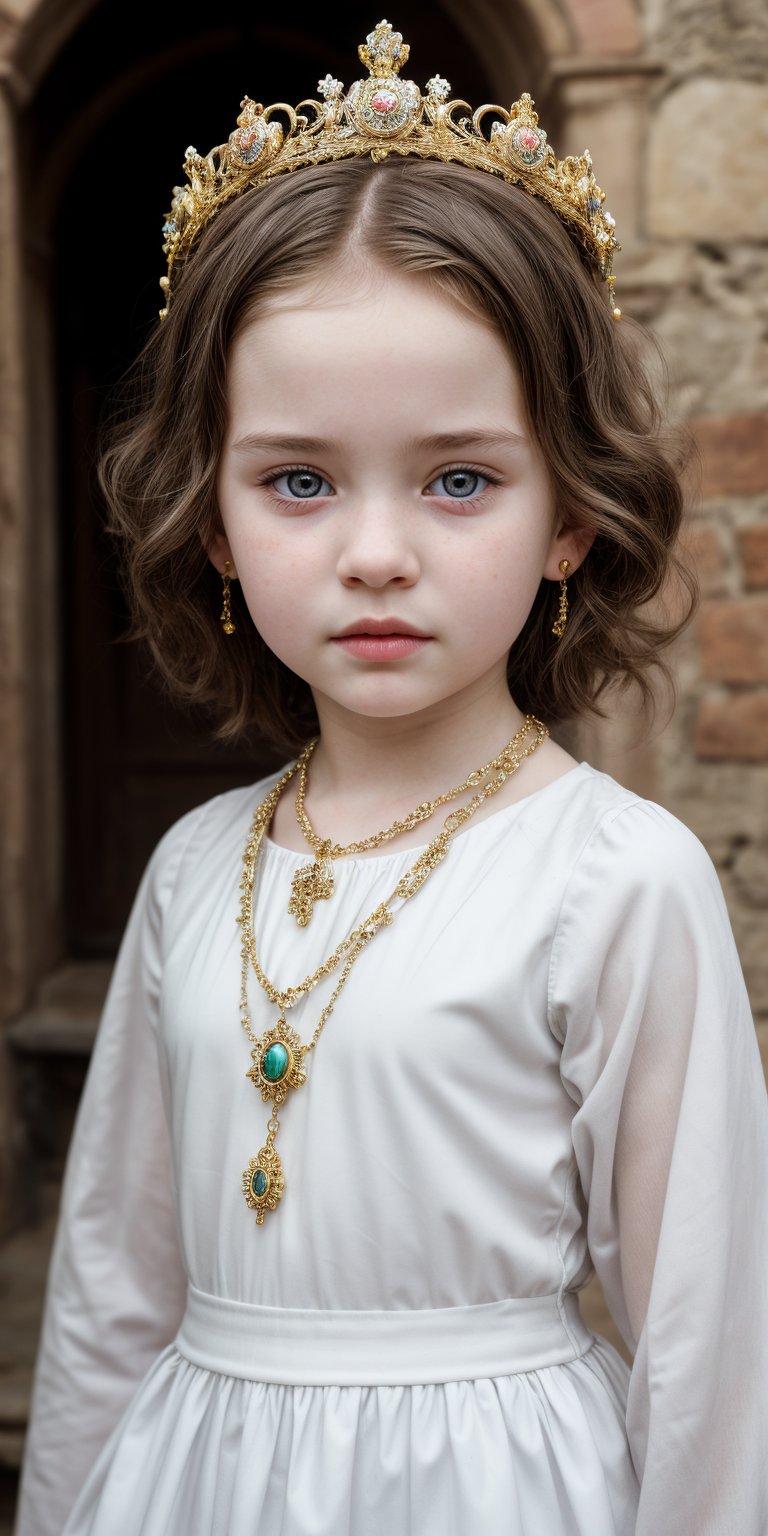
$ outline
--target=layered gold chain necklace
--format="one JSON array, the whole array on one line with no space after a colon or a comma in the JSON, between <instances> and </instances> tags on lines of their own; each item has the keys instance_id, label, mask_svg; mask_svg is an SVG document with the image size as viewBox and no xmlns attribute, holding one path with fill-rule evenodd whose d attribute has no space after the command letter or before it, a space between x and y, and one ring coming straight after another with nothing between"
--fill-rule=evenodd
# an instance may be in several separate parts
<instances>
[{"instance_id":1,"label":"layered gold chain necklace","mask_svg":"<svg viewBox=\"0 0 768 1536\"><path fill-rule=\"evenodd\" d=\"M430 818L438 808L464 792L481 784L490 773L500 771L501 758L516 750L527 733L527 722L497 757L470 773L462 783L429 801L422 802L402 819L395 819L387 829L344 845L322 839L315 831L306 812L305 803L309 762L319 738L314 738L304 749L297 763L298 785L295 806L298 825L315 853L314 863L301 866L292 877L292 894L287 911L295 917L299 926L306 926L312 917L315 903L320 899L327 900L333 895L335 884L332 860L348 855L366 852L407 831Z\"/></svg>"},{"instance_id":2,"label":"layered gold chain necklace","mask_svg":"<svg viewBox=\"0 0 768 1536\"><path fill-rule=\"evenodd\" d=\"M483 802L499 791L549 734L547 727L529 714L523 726L490 763L470 775L465 784L432 802L426 802L404 820L364 841L341 848L340 853L374 847L427 817L436 806L491 775L466 804L449 813L441 831L421 852L411 868L401 877L388 897L347 936L318 968L296 985L279 991L267 977L258 958L254 929L253 896L256 868L263 839L285 787L307 762L316 742L310 743L296 763L286 770L255 811L245 849L240 889L241 965L240 1015L242 1026L252 1043L252 1065L246 1075L260 1091L264 1102L274 1101L265 1144L249 1162L242 1175L242 1189L248 1207L255 1211L256 1224L262 1225L266 1211L274 1211L282 1196L285 1183L281 1160L274 1145L279 1125L276 1112L289 1092L305 1083L304 1058L313 1050L358 956L380 930L394 921L393 902L412 898L447 854L453 836L475 813ZM287 1022L284 1014L323 979L344 962L341 974L312 1037L306 1045ZM276 1023L261 1035L254 1034L248 1006L247 985L251 965L264 992L279 1011ZM526 746L521 745L531 730L535 738Z\"/></svg>"}]
</instances>

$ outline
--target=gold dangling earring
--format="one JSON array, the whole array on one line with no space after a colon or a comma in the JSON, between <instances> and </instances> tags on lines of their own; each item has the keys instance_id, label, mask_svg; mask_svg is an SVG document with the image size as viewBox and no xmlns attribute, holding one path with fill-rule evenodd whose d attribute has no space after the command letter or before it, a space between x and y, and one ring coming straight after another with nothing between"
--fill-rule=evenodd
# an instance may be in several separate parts
<instances>
[{"instance_id":1,"label":"gold dangling earring","mask_svg":"<svg viewBox=\"0 0 768 1536\"><path fill-rule=\"evenodd\" d=\"M236 632L236 626L232 619L230 601L230 584L231 578L229 574L231 563L228 559L224 562L224 569L222 573L223 585L223 605L220 618L225 635L231 635Z\"/></svg>"},{"instance_id":2,"label":"gold dangling earring","mask_svg":"<svg viewBox=\"0 0 768 1536\"><path fill-rule=\"evenodd\" d=\"M571 564L567 559L563 559L558 566L563 576L560 583L560 594L558 615L551 632L560 640L566 629L568 609L567 586L567 573Z\"/></svg>"}]
</instances>

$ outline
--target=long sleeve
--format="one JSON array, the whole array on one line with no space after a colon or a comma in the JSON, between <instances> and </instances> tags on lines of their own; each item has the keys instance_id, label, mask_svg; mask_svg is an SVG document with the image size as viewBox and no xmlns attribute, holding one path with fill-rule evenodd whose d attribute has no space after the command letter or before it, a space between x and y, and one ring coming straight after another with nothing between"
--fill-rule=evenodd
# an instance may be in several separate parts
<instances>
[{"instance_id":1,"label":"long sleeve","mask_svg":"<svg viewBox=\"0 0 768 1536\"><path fill-rule=\"evenodd\" d=\"M158 844L140 883L114 968L78 1110L68 1156L48 1280L17 1513L16 1536L59 1536L86 1476L153 1359L174 1338L184 1307L186 1281L179 1247L169 1141L158 1072L156 1027L162 965L162 922L195 812L178 821Z\"/></svg>"},{"instance_id":2,"label":"long sleeve","mask_svg":"<svg viewBox=\"0 0 768 1536\"><path fill-rule=\"evenodd\" d=\"M612 811L591 835L572 872L559 916L550 972L550 1027L562 1044L561 1078L576 1106L571 1139L587 1206L587 1236L591 1257L617 1325L634 1355L627 1405L627 1434L641 1488L635 1536L766 1536L768 1517L768 1105L753 1021L723 894L714 867L702 844L679 820L653 802L638 800Z\"/></svg>"}]
</instances>

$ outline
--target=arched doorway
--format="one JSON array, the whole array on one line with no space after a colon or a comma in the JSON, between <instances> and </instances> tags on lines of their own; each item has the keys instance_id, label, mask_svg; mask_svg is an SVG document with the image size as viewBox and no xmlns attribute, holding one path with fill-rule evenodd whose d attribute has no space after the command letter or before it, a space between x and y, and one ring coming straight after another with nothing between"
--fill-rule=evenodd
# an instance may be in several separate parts
<instances>
[{"instance_id":1,"label":"arched doorway","mask_svg":"<svg viewBox=\"0 0 768 1536\"><path fill-rule=\"evenodd\" d=\"M188 141L205 150L225 137L244 92L295 102L328 70L348 82L355 77L360 8L344 3L321 32L308 4L294 6L291 29L228 18L217 25L197 0L150 9L144 0L129 9L111 0L100 5L41 6L27 25L15 54L19 237L19 323L28 358L19 501L24 534L18 545L18 587L23 589L34 557L34 607L22 613L33 686L24 705L17 835L25 869L35 864L39 884L21 892L14 1012L34 1000L15 1037L32 1066L26 1078L27 1126L39 1167L51 1185L51 1209L105 975L146 858L165 826L212 793L256 778L273 760L215 747L201 728L168 705L147 676L147 664L136 648L119 644L126 614L95 485L96 430L105 400L156 317L162 261L160 228ZM555 0L537 7L402 2L395 20L410 43L412 74L419 81L438 70L471 102L510 100L527 88L539 99L550 137L561 142L564 67L579 48L579 28Z\"/></svg>"},{"instance_id":2,"label":"arched doorway","mask_svg":"<svg viewBox=\"0 0 768 1536\"><path fill-rule=\"evenodd\" d=\"M7 915L3 991L9 1018L26 1006L36 981L69 954L111 954L146 855L166 823L197 798L264 767L211 749L190 765L190 727L138 678L139 656L124 657L117 640L124 621L111 550L100 535L94 488L95 427L109 388L138 349L155 312L161 258L159 227L189 139L205 149L224 135L243 90L258 92L267 81L271 99L298 99L327 68L350 80L361 26L356 7L342 5L321 29L308 5L294 7L290 28L237 18L215 23L197 2L151 10L145 0L129 11L115 1L21 0L19 29L0 36L0 212L8 234L0 252L0 286L8 294L0 370L13 409L6 413L6 463L10 514L1 529L4 568L11 571L3 621L9 661L0 665L0 721L18 748L2 770L3 845L0 884L14 893ZM644 72L631 1L575 0L498 7L485 0L404 3L396 19L411 44L414 77L439 69L470 99L507 101L529 88L559 149L580 147L607 100L631 115ZM41 884L33 896L17 872L34 860ZM629 202L635 191L627 175L617 192Z\"/></svg>"},{"instance_id":3,"label":"arched doorway","mask_svg":"<svg viewBox=\"0 0 768 1536\"><path fill-rule=\"evenodd\" d=\"M160 32L155 18L105 3L94 9L58 55L22 121L21 151L38 170L27 186L25 222L54 319L58 553L61 599L60 671L65 820L63 875L64 944L71 957L111 955L116 947L141 870L161 831L184 810L222 789L256 778L277 761L267 748L258 756L217 746L206 737L203 719L187 717L169 703L147 676L147 661L136 647L118 643L126 618L111 545L104 535L94 470L98 421L108 394L156 319L162 263L160 227L188 140L206 149L226 135L243 93L297 101L328 68L347 79L355 67L358 23L353 7L337 9L330 34L313 32L309 14L288 31L251 24L211 26L209 9L164 7ZM488 83L458 30L437 5L414 7L401 20L415 63L435 58L475 101L487 98Z\"/></svg>"}]
</instances>

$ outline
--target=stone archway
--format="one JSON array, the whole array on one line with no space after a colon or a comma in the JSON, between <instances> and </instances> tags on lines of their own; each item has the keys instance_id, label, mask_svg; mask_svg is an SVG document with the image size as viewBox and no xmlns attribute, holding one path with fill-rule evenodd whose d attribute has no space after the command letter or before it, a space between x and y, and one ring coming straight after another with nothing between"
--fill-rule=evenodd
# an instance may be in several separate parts
<instances>
[{"instance_id":1,"label":"stone archway","mask_svg":"<svg viewBox=\"0 0 768 1536\"><path fill-rule=\"evenodd\" d=\"M16 8L0 36L0 212L6 233L0 257L3 313L4 444L5 560L6 675L0 687L0 721L15 749L6 759L2 812L8 819L7 864L0 877L6 890L19 884L18 871L33 862L42 871L43 889L32 898L26 881L7 919L5 994L11 1015L28 1001L31 986L62 955L63 937L59 914L62 869L62 807L59 775L55 772L62 711L57 666L57 552L52 534L59 512L56 481L56 409L50 367L54 344L51 323L51 210L80 154L149 75L161 80L183 56L189 66L208 41L189 27L183 36L156 38L153 50L98 88L81 89L75 112L50 114L36 140L30 131L60 59L101 9L90 0L44 0ZM531 88L564 145L603 137L604 114L613 114L611 141L625 157L628 140L638 139L637 121L643 110L648 71L637 55L637 30L629 0L617 6L602 0L574 0L500 8L485 0L468 6L447 0L441 9L472 48L476 70L485 71L488 100ZM621 189L618 216L622 232L636 225L636 186L623 168L605 181ZM85 231L83 261L98 263L97 242ZM303 40L299 31L270 34L282 48ZM616 113L625 119L624 132L615 132ZM41 583L48 600L33 601ZM47 922L38 921L41 899ZM18 163L26 148L29 164Z\"/></svg>"},{"instance_id":2,"label":"stone archway","mask_svg":"<svg viewBox=\"0 0 768 1536\"><path fill-rule=\"evenodd\" d=\"M0 32L0 393L2 614L3 644L0 665L0 728L7 747L0 768L0 890L3 894L0 972L3 1020L27 1018L26 1038L67 1039L72 1015L94 1019L87 986L62 996L54 980L71 958L68 934L66 806L62 741L73 717L72 696L66 692L62 637L73 631L70 597L74 589L81 608L90 606L102 556L93 547L85 565L83 528L76 501L87 502L83 465L92 423L67 416L73 401L87 414L94 380L83 369L83 323L91 336L110 331L111 292L99 281L105 262L98 226L107 230L106 250L112 267L119 252L112 209L96 218L84 195L77 206L78 229L63 235L59 212L83 162L142 91L152 91L159 122L162 85L183 67L186 75L233 45L225 27L166 25L165 36L147 19L144 48L136 7L117 67L103 68L110 41L110 29L98 30L100 15L117 15L117 6L44 0L40 5L19 6ZM82 298L76 324L79 373L62 379L56 282L69 250L68 280L81 286ZM282 57L298 49L323 68L335 67L334 43L296 25L290 34L275 27L268 33L270 50ZM23 1216L25 1193L11 1176L14 1132L0 1149L0 1227ZM467 49L465 37L451 44L454 76L471 75L469 87L480 101L491 97L481 61ZM107 602L78 669L90 677L101 664L113 639ZM153 241L178 166L170 159L145 218ZM73 431L82 433L78 465L67 464L61 441ZM109 174L108 156L92 162L97 192ZM439 28L442 48L461 35L449 17ZM99 740L113 727L108 707L96 710ZM136 176L143 180L154 157L148 144L136 164ZM91 798L106 775L101 771L81 789L84 803ZM157 282L159 256L151 255L148 282ZM78 534L61 544L61 522ZM80 475L80 491L72 492L72 474ZM102 306L96 326L91 323L96 306ZM348 68L348 47L338 67ZM82 39L95 38L89 53ZM101 816L97 795L94 825Z\"/></svg>"},{"instance_id":3,"label":"stone archway","mask_svg":"<svg viewBox=\"0 0 768 1536\"><path fill-rule=\"evenodd\" d=\"M0 331L2 559L4 645L0 676L0 728L9 748L0 767L0 888L5 894L0 970L5 1018L28 1008L43 980L69 959L64 897L67 857L61 737L71 711L62 685L61 622L70 584L64 581L58 527L67 513L67 489L61 475L59 421L73 390L71 378L57 392L54 275L61 256L53 237L58 205L83 157L143 89L160 88L182 66L189 72L228 46L226 27L190 23L173 28L173 7L165 7L166 31L147 21L145 34L134 6L119 69L100 63L109 57L109 30L98 33L99 16L127 14L107 0L44 0L39 4L19 2L12 16L0 10ZM438 29L441 52L453 48L451 74L476 89L475 100L506 100L530 88L560 153L600 141L606 161L605 184L617 188L616 216L630 257L638 221L640 170L638 160L649 77L629 0L544 0L501 8L488 0L443 0L441 28L430 31L425 6L400 23L426 61ZM274 26L267 34L270 48L282 55L300 49L326 69L335 42L317 37L298 14L290 34ZM612 736L620 753L626 745L620 720L585 733L591 759L605 766ZM82 267L96 274L103 262L98 235L82 202ZM648 789L650 765L639 756L633 761L639 787ZM76 47L89 30L99 39L91 60ZM159 208L177 167L171 163L156 199ZM79 399L88 400L88 378L79 377ZM87 603L93 561L79 600ZM349 69L347 44L338 69ZM99 297L109 315L109 292Z\"/></svg>"}]
</instances>

